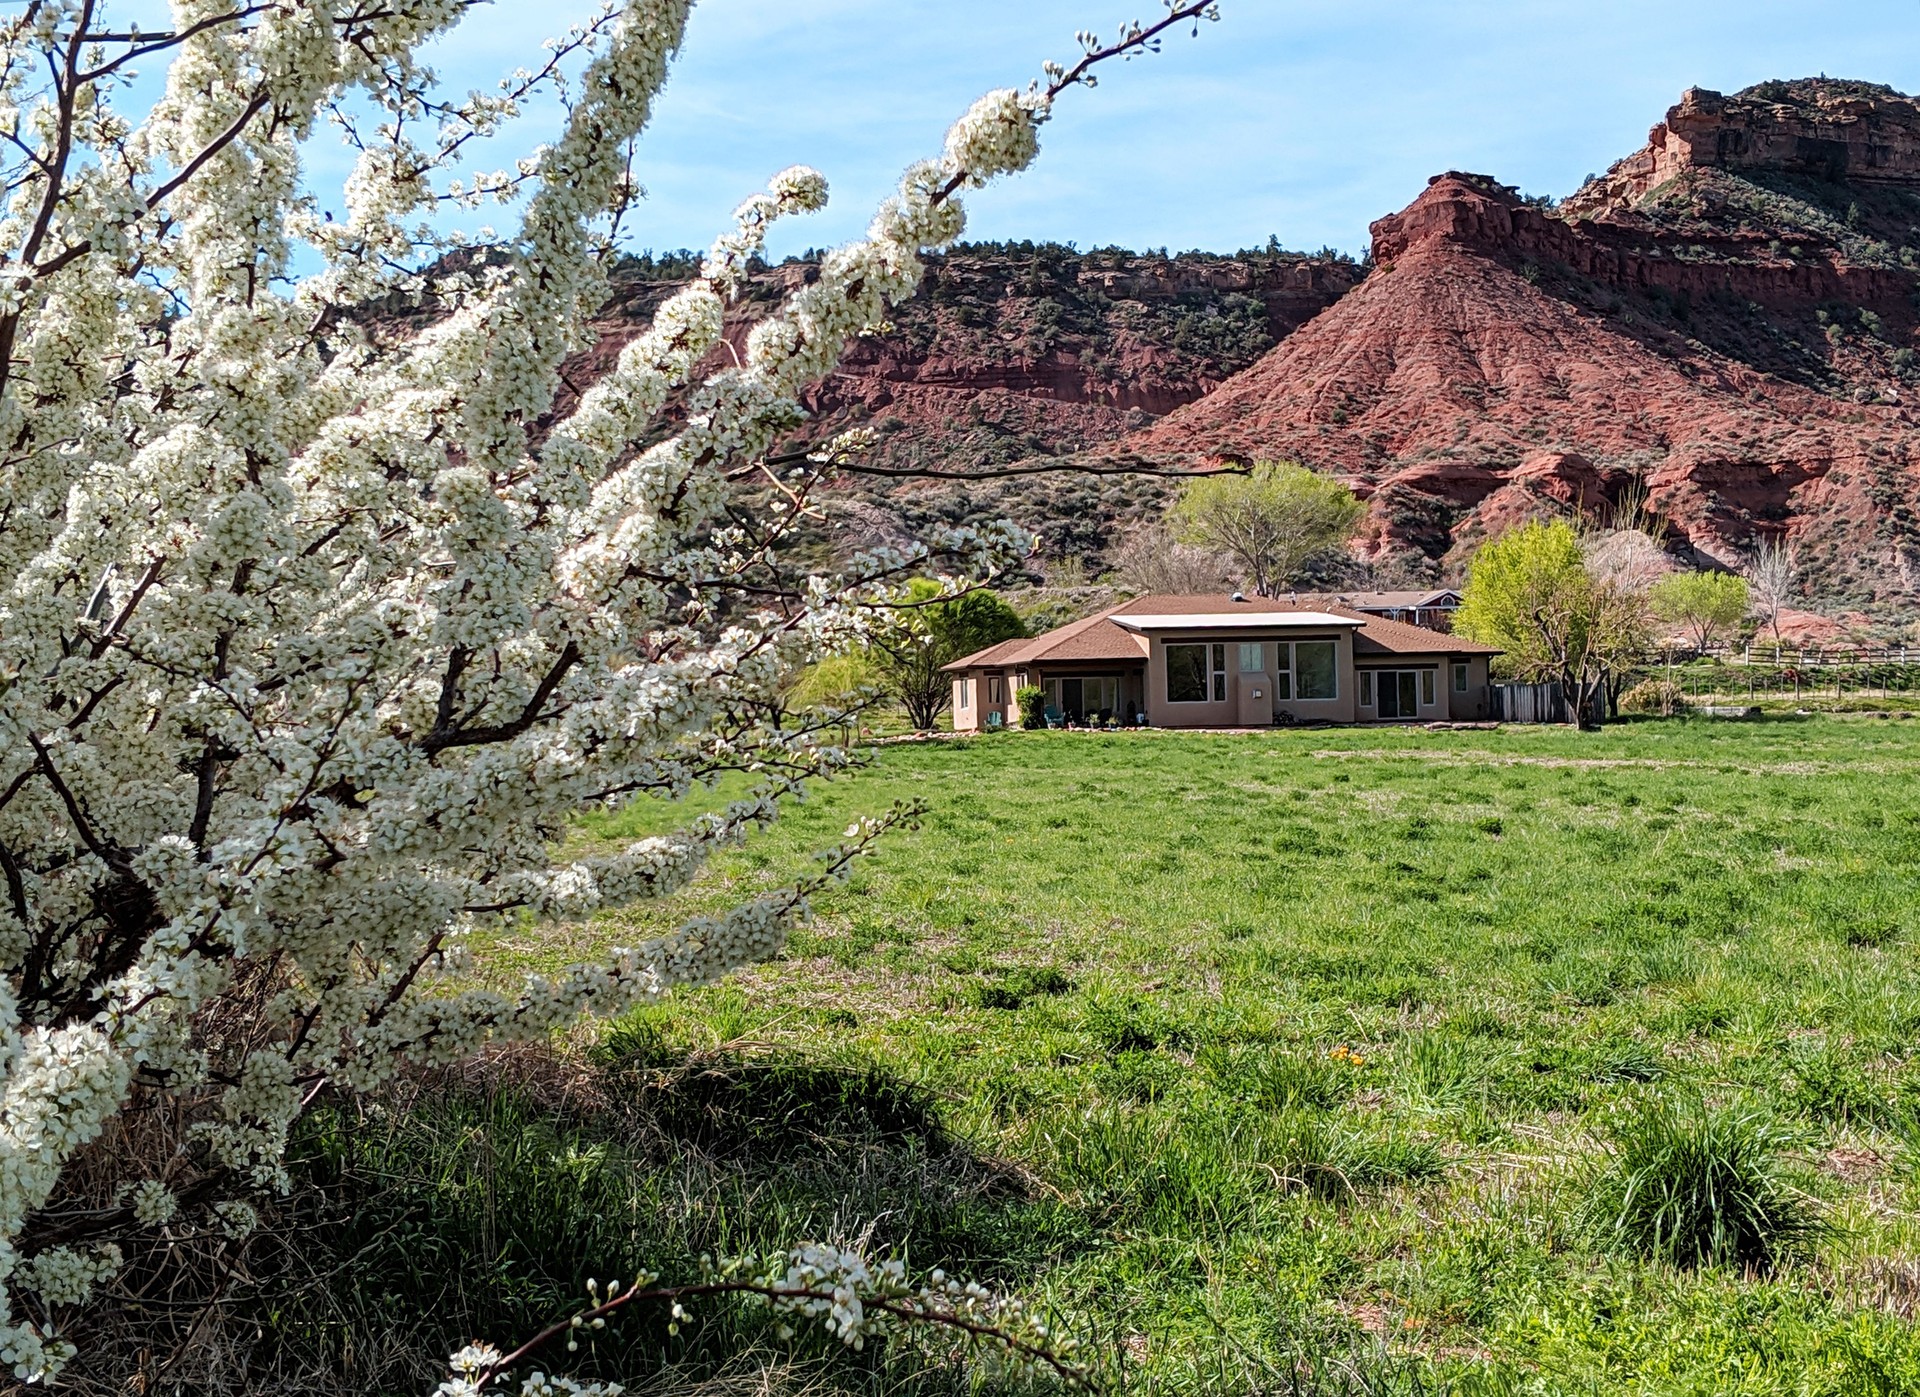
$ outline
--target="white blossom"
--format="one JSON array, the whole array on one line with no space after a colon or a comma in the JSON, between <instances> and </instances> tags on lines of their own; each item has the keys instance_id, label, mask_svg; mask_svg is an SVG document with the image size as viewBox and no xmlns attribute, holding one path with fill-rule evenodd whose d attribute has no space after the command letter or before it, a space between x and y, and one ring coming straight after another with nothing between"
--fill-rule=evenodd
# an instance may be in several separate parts
<instances>
[{"instance_id":1,"label":"white blossom","mask_svg":"<svg viewBox=\"0 0 1920 1397\"><path fill-rule=\"evenodd\" d=\"M149 1227L163 1226L174 1218L178 1211L178 1201L172 1192L160 1180L146 1179L133 1186L128 1204L137 1223Z\"/></svg>"},{"instance_id":2,"label":"white blossom","mask_svg":"<svg viewBox=\"0 0 1920 1397\"><path fill-rule=\"evenodd\" d=\"M22 1382L54 1377L73 1349L47 1326L45 1306L79 1304L122 1263L109 1238L43 1246L29 1223L78 1182L80 1155L128 1106L160 1099L187 1134L163 1178L127 1177L112 1195L120 1241L190 1218L189 1236L241 1239L260 1224L252 1200L285 1189L288 1132L320 1089L370 1090L412 1065L453 1062L491 1041L542 1038L587 1013L614 1013L777 954L808 902L902 812L856 825L809 876L652 940L500 990L461 970L474 934L528 916L575 918L675 894L805 788L856 759L815 727L778 720L783 687L800 666L859 641L901 581L920 570L964 586L1021 556L1029 540L1009 526L947 531L914 548L874 550L831 574L797 575L784 556L813 490L859 442L776 467L766 459L805 421L800 395L919 285L923 256L964 231L958 192L1030 164L1049 99L1006 90L983 97L877 213L865 239L824 256L816 276L738 338L728 326L773 222L822 207L826 180L797 165L742 202L693 277L575 398L560 368L589 345L615 219L634 193L625 152L646 124L684 30L690 0L627 0L552 50L580 61L558 137L508 171L475 174L456 162L550 77L516 74L498 93L439 103L418 52L466 10L463 0L246 6L178 0L164 91L143 118L125 119L91 77L69 103L41 88L81 15L63 0L0 17L0 131L33 149L0 211L0 1066L0 1360ZM754 774L758 789L721 812L586 858L563 851L576 816L637 800L676 801L734 771ZM828 1251L804 1251L787 1266L835 1288L819 1318L850 1343L875 1329L868 1296L906 1284L899 1271ZM302 191L302 144L361 103L376 112L333 221ZM431 209L525 198L515 229L437 235ZM432 310L407 337L368 322L371 305ZM492 1350L462 1350L443 1393L471 1391ZM752 474L779 487L747 527L737 480ZM526 1393L615 1394L535 1373Z\"/></svg>"}]
</instances>

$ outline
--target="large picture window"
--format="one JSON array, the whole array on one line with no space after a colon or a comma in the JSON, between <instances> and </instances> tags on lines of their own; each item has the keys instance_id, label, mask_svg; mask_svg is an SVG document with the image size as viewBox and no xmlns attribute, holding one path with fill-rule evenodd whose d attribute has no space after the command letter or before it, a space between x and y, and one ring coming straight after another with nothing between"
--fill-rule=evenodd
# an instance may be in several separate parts
<instances>
[{"instance_id":1,"label":"large picture window","mask_svg":"<svg viewBox=\"0 0 1920 1397\"><path fill-rule=\"evenodd\" d=\"M1208 697L1208 646L1203 644L1169 644L1164 646L1168 702L1181 703L1206 702Z\"/></svg>"},{"instance_id":2,"label":"large picture window","mask_svg":"<svg viewBox=\"0 0 1920 1397\"><path fill-rule=\"evenodd\" d=\"M1301 641L1294 645L1294 667L1296 697L1301 700L1324 700L1337 698L1336 644L1331 641Z\"/></svg>"}]
</instances>

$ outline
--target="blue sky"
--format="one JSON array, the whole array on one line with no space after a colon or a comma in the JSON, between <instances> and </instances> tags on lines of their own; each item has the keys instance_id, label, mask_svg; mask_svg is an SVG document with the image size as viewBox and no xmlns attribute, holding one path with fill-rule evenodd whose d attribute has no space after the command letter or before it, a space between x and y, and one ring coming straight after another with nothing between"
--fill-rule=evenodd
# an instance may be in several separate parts
<instances>
[{"instance_id":1,"label":"blue sky","mask_svg":"<svg viewBox=\"0 0 1920 1397\"><path fill-rule=\"evenodd\" d=\"M1069 93L1044 135L1042 158L1026 175L972 197L969 236L1230 250L1278 236L1287 247L1363 249L1369 221L1409 203L1432 174L1454 167L1490 173L1531 193L1565 195L1587 174L1632 151L1687 85L1731 90L1768 78L1829 73L1920 90L1920 0L1244 0L1222 0L1223 21L1169 39L1162 54L1108 68L1099 89ZM782 229L774 254L853 238L906 163L938 150L946 124L982 90L1027 82L1044 58L1072 59L1074 31L1160 12L1155 0L839 0L699 0L682 56L642 150L639 174L650 195L632 222L634 247L704 246L740 197L787 163L812 163L833 181L832 207ZM591 12L581 0L495 0L436 48L432 62L451 86L489 88L507 70L536 61L541 39ZM501 165L552 129L550 113L524 120L481 165ZM319 145L312 153L316 187L336 186L342 157ZM143 0L115 13L153 9Z\"/></svg>"}]
</instances>

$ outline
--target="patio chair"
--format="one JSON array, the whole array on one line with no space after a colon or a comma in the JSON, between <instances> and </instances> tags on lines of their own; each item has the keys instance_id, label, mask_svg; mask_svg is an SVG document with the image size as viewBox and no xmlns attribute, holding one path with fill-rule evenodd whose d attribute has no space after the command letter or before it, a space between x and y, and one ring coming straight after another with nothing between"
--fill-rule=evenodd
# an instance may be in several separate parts
<instances>
[{"instance_id":1,"label":"patio chair","mask_svg":"<svg viewBox=\"0 0 1920 1397\"><path fill-rule=\"evenodd\" d=\"M988 731L998 731L1003 725L1004 719L1002 714L998 709L988 713L985 726Z\"/></svg>"},{"instance_id":2,"label":"patio chair","mask_svg":"<svg viewBox=\"0 0 1920 1397\"><path fill-rule=\"evenodd\" d=\"M1060 728L1064 726L1064 717L1058 708L1050 705L1044 709L1045 722L1048 728Z\"/></svg>"}]
</instances>

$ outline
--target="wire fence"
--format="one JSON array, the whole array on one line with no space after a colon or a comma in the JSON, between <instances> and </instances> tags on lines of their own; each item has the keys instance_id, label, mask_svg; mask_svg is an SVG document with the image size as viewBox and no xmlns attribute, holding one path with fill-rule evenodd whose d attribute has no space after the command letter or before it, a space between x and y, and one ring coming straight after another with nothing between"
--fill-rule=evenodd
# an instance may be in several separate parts
<instances>
[{"instance_id":1,"label":"wire fence","mask_svg":"<svg viewBox=\"0 0 1920 1397\"><path fill-rule=\"evenodd\" d=\"M1803 701L1885 700L1913 694L1920 703L1920 646L1916 646L1907 660L1899 647L1848 652L1807 650L1805 658L1784 647L1781 661L1757 652L1749 660L1743 651L1701 663L1696 655L1691 663L1665 657L1650 657L1637 668L1627 687L1648 680L1666 682L1682 700L1693 702L1783 699Z\"/></svg>"},{"instance_id":2,"label":"wire fence","mask_svg":"<svg viewBox=\"0 0 1920 1397\"><path fill-rule=\"evenodd\" d=\"M1823 646L1757 641L1734 644L1715 642L1703 647L1676 647L1660 653L1660 658L1681 662L1697 659L1709 659L1731 664L1771 666L1777 668L1820 668L1869 665L1920 665L1920 646L1851 644Z\"/></svg>"}]
</instances>

